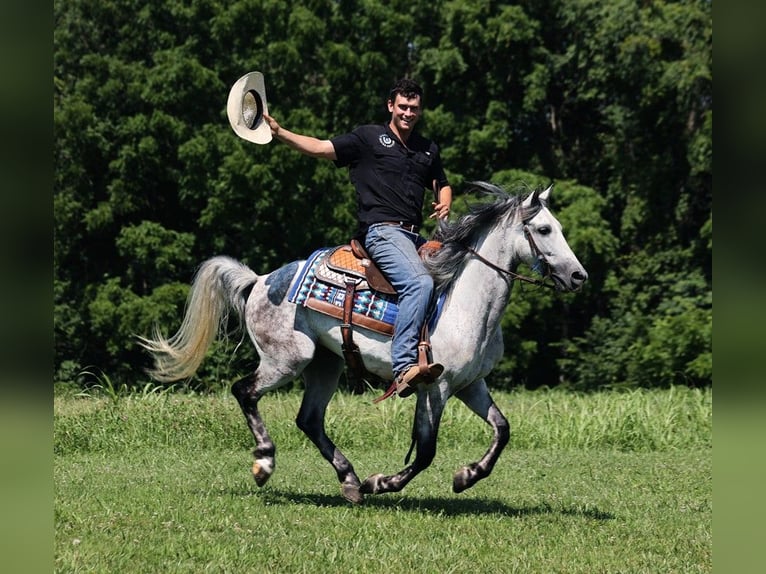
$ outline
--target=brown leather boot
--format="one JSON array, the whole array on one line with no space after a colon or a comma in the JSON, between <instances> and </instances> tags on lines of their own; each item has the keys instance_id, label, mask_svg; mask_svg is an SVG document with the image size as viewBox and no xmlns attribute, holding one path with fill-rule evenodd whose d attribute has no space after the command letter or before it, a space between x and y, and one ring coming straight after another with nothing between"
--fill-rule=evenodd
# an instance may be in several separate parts
<instances>
[{"instance_id":1,"label":"brown leather boot","mask_svg":"<svg viewBox=\"0 0 766 574\"><path fill-rule=\"evenodd\" d=\"M428 384L433 382L443 373L444 369L443 365L436 363L430 363L424 371L419 365L413 365L398 375L395 380L396 388L396 392L399 397L404 398L412 394L418 384L423 383Z\"/></svg>"}]
</instances>

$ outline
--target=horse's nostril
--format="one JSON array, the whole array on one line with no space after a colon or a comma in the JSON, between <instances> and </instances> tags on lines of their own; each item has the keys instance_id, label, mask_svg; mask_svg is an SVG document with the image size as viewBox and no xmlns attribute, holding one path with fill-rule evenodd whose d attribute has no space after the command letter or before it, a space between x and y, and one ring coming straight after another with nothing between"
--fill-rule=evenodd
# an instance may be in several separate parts
<instances>
[{"instance_id":1,"label":"horse's nostril","mask_svg":"<svg viewBox=\"0 0 766 574\"><path fill-rule=\"evenodd\" d=\"M586 281L588 276L586 272L575 271L572 275L572 279L577 282L582 282Z\"/></svg>"}]
</instances>

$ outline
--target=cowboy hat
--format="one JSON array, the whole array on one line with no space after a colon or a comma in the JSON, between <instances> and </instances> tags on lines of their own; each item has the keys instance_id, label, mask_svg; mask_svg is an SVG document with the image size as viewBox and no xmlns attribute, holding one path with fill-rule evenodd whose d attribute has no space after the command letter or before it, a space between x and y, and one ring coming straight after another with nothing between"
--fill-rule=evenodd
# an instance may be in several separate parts
<instances>
[{"instance_id":1,"label":"cowboy hat","mask_svg":"<svg viewBox=\"0 0 766 574\"><path fill-rule=\"evenodd\" d=\"M266 144L272 140L271 128L263 119L263 114L268 112L264 80L262 73L255 71L244 75L234 84L229 93L227 105L227 114L232 128L239 137L258 144Z\"/></svg>"}]
</instances>

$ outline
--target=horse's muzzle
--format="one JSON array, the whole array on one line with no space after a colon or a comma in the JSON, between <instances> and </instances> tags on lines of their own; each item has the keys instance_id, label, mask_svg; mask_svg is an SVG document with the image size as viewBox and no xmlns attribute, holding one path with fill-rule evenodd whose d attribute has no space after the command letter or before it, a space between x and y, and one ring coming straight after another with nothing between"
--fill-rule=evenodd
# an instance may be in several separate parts
<instances>
[{"instance_id":1,"label":"horse's muzzle","mask_svg":"<svg viewBox=\"0 0 766 574\"><path fill-rule=\"evenodd\" d=\"M552 274L551 276L554 282L555 287L557 291L578 291L587 279L588 275L584 269L580 269L572 272L566 279L557 274Z\"/></svg>"}]
</instances>

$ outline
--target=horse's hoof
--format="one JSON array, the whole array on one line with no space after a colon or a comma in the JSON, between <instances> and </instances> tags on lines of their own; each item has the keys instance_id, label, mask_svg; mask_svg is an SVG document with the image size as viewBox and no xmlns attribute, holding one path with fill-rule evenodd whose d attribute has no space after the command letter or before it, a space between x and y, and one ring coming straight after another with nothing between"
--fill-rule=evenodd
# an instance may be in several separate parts
<instances>
[{"instance_id":1,"label":"horse's hoof","mask_svg":"<svg viewBox=\"0 0 766 574\"><path fill-rule=\"evenodd\" d=\"M257 486L261 487L264 486L270 477L273 471L273 466L265 460L256 460L252 466L252 474Z\"/></svg>"},{"instance_id":2,"label":"horse's hoof","mask_svg":"<svg viewBox=\"0 0 766 574\"><path fill-rule=\"evenodd\" d=\"M455 474L453 478L453 492L460 493L471 487L475 482L475 470L467 466L462 468L457 472Z\"/></svg>"},{"instance_id":3,"label":"horse's hoof","mask_svg":"<svg viewBox=\"0 0 766 574\"><path fill-rule=\"evenodd\" d=\"M372 475L366 478L362 484L360 488L361 493L366 494L374 494L380 491L380 480L385 476L380 473L378 474Z\"/></svg>"},{"instance_id":4,"label":"horse's hoof","mask_svg":"<svg viewBox=\"0 0 766 574\"><path fill-rule=\"evenodd\" d=\"M453 482L453 493L460 493L467 489L470 486L465 479L465 477L459 475L455 475Z\"/></svg>"},{"instance_id":5,"label":"horse's hoof","mask_svg":"<svg viewBox=\"0 0 766 574\"><path fill-rule=\"evenodd\" d=\"M353 504L361 504L364 500L364 496L361 491L360 485L349 485L343 484L341 486L342 496L348 501Z\"/></svg>"}]
</instances>

